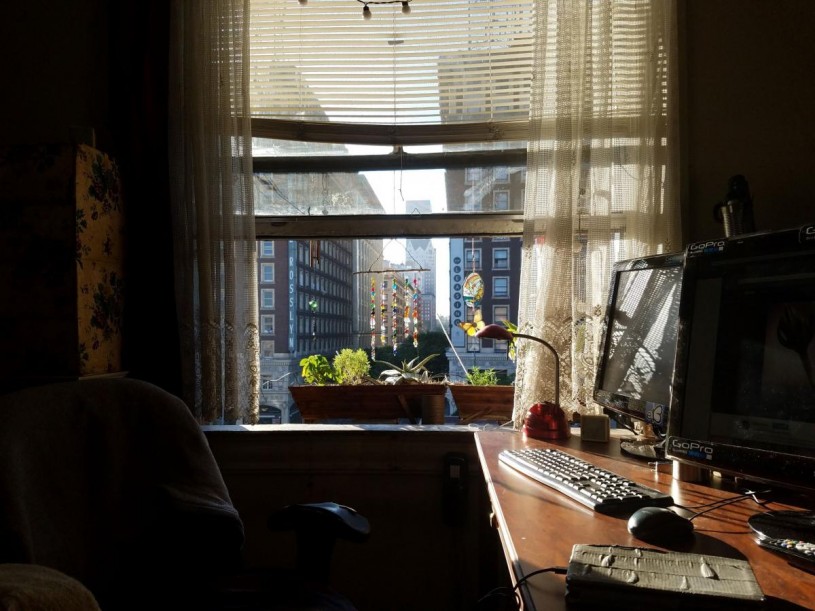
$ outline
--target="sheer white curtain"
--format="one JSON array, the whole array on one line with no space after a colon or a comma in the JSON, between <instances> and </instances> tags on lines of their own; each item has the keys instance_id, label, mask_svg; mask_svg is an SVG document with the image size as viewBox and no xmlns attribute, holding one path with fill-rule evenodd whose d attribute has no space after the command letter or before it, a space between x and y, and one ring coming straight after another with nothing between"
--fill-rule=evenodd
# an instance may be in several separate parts
<instances>
[{"instance_id":1,"label":"sheer white curtain","mask_svg":"<svg viewBox=\"0 0 815 611\"><path fill-rule=\"evenodd\" d=\"M248 82L249 78L249 0L209 0L205 2L174 0L171 13L170 134L170 159L178 313L182 350L185 399L201 422L253 422L257 421L259 389L259 350L257 304L256 253Z\"/></svg>"},{"instance_id":2,"label":"sheer white curtain","mask_svg":"<svg viewBox=\"0 0 815 611\"><path fill-rule=\"evenodd\" d=\"M603 316L611 264L618 260L681 249L677 170L676 7L673 0L539 0L536 4L537 41L531 111L533 127L529 145L519 323L520 331L542 337L554 345L561 356L561 403L566 412L591 413L599 324ZM530 404L554 398L554 366L552 356L537 343L519 341L515 423L520 424Z\"/></svg>"}]
</instances>

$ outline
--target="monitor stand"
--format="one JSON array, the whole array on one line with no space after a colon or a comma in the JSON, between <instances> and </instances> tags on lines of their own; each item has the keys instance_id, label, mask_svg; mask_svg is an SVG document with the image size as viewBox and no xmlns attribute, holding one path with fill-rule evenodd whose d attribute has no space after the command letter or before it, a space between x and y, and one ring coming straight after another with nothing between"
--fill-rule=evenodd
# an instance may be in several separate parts
<instances>
[{"instance_id":1,"label":"monitor stand","mask_svg":"<svg viewBox=\"0 0 815 611\"><path fill-rule=\"evenodd\" d=\"M635 438L623 438L620 442L620 449L625 454L648 460L665 460L664 446L665 440L654 437L637 437Z\"/></svg>"},{"instance_id":2,"label":"monitor stand","mask_svg":"<svg viewBox=\"0 0 815 611\"><path fill-rule=\"evenodd\" d=\"M620 445L621 451L625 454L651 461L660 461L665 460L665 452L664 450L665 438L660 438L655 432L651 423L635 421L633 431L637 437L625 437L620 440Z\"/></svg>"}]
</instances>

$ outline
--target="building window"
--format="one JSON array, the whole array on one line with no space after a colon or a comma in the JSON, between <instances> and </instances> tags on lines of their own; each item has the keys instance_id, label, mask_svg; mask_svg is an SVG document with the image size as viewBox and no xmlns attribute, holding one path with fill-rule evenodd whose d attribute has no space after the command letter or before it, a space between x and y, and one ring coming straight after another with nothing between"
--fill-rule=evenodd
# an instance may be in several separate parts
<instances>
[{"instance_id":1,"label":"building window","mask_svg":"<svg viewBox=\"0 0 815 611\"><path fill-rule=\"evenodd\" d=\"M469 248L465 250L465 265L467 270L477 269L481 269L481 249L479 248L475 249Z\"/></svg>"},{"instance_id":2,"label":"building window","mask_svg":"<svg viewBox=\"0 0 815 611\"><path fill-rule=\"evenodd\" d=\"M495 167L493 174L494 178L497 183L508 183L510 180L509 167Z\"/></svg>"},{"instance_id":3,"label":"building window","mask_svg":"<svg viewBox=\"0 0 815 611\"><path fill-rule=\"evenodd\" d=\"M480 181L482 173L482 168L478 167L468 167L465 171L465 177L464 179L466 183L476 183Z\"/></svg>"},{"instance_id":4,"label":"building window","mask_svg":"<svg viewBox=\"0 0 815 611\"><path fill-rule=\"evenodd\" d=\"M493 251L493 269L498 270L505 270L509 269L509 248L494 248Z\"/></svg>"},{"instance_id":5,"label":"building window","mask_svg":"<svg viewBox=\"0 0 815 611\"><path fill-rule=\"evenodd\" d=\"M260 307L263 309L274 309L274 289L261 289L261 302Z\"/></svg>"},{"instance_id":6,"label":"building window","mask_svg":"<svg viewBox=\"0 0 815 611\"><path fill-rule=\"evenodd\" d=\"M493 297L498 298L509 298L509 276L497 276L493 278Z\"/></svg>"},{"instance_id":7,"label":"building window","mask_svg":"<svg viewBox=\"0 0 815 611\"><path fill-rule=\"evenodd\" d=\"M274 341L263 340L260 342L261 356L263 358L271 358L274 354Z\"/></svg>"},{"instance_id":8,"label":"building window","mask_svg":"<svg viewBox=\"0 0 815 611\"><path fill-rule=\"evenodd\" d=\"M261 391L269 392L274 390L274 384L272 380L268 378L263 377L261 380Z\"/></svg>"},{"instance_id":9,"label":"building window","mask_svg":"<svg viewBox=\"0 0 815 611\"><path fill-rule=\"evenodd\" d=\"M260 255L263 257L274 257L274 241L270 240L260 240Z\"/></svg>"},{"instance_id":10,"label":"building window","mask_svg":"<svg viewBox=\"0 0 815 611\"><path fill-rule=\"evenodd\" d=\"M261 263L261 272L260 283L274 283L274 273L275 269L273 263Z\"/></svg>"},{"instance_id":11,"label":"building window","mask_svg":"<svg viewBox=\"0 0 815 611\"><path fill-rule=\"evenodd\" d=\"M467 341L466 352L481 352L481 339L473 336L467 336Z\"/></svg>"},{"instance_id":12,"label":"building window","mask_svg":"<svg viewBox=\"0 0 815 611\"><path fill-rule=\"evenodd\" d=\"M274 316L270 315L261 315L261 333L267 335L274 334L275 330L274 321Z\"/></svg>"},{"instance_id":13,"label":"building window","mask_svg":"<svg viewBox=\"0 0 815 611\"><path fill-rule=\"evenodd\" d=\"M493 192L493 209L496 211L505 211L509 210L510 192L505 190L497 190Z\"/></svg>"}]
</instances>

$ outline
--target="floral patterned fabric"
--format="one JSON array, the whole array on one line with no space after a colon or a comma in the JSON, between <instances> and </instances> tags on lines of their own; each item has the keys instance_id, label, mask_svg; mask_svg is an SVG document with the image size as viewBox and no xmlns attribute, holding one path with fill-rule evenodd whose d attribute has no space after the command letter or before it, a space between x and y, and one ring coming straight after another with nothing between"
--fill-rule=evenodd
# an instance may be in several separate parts
<instances>
[{"instance_id":1,"label":"floral patterned fabric","mask_svg":"<svg viewBox=\"0 0 815 611\"><path fill-rule=\"evenodd\" d=\"M0 276L4 289L0 304L0 352L3 356L3 377L9 380L65 378L117 372L121 370L121 336L123 293L123 223L119 172L114 160L93 147L55 144L0 148Z\"/></svg>"},{"instance_id":2,"label":"floral patterned fabric","mask_svg":"<svg viewBox=\"0 0 815 611\"><path fill-rule=\"evenodd\" d=\"M78 300L77 309L79 340L78 350L80 375L116 372L121 369L121 340L123 293L123 227L119 170L114 161L104 153L80 144L76 154L76 264Z\"/></svg>"}]
</instances>

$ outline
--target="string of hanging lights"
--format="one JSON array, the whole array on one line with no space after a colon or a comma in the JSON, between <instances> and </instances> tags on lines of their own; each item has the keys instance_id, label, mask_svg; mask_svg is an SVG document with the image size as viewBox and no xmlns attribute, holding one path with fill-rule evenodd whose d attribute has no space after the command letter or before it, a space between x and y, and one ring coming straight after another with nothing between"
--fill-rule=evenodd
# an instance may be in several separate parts
<instances>
[{"instance_id":1,"label":"string of hanging lights","mask_svg":"<svg viewBox=\"0 0 815 611\"><path fill-rule=\"evenodd\" d=\"M402 6L401 12L406 15L411 12L410 3L413 0L355 0L363 5L363 18L366 20L371 20L372 14L369 5L401 4ZM306 5L309 0L298 0L300 5Z\"/></svg>"}]
</instances>

